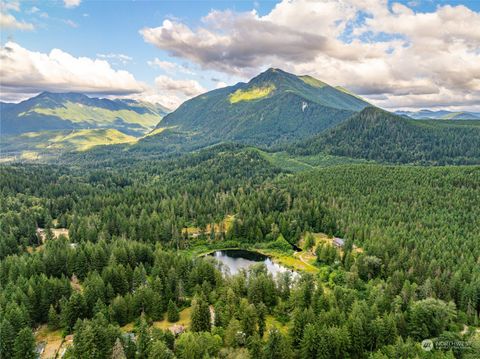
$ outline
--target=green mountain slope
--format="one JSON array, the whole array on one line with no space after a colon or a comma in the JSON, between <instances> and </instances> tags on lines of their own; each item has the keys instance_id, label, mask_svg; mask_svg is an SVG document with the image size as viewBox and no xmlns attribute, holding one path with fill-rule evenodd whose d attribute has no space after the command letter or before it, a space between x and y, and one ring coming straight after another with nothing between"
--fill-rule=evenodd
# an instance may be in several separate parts
<instances>
[{"instance_id":1,"label":"green mountain slope","mask_svg":"<svg viewBox=\"0 0 480 359\"><path fill-rule=\"evenodd\" d=\"M161 107L132 100L115 100L92 98L82 94L74 93L55 93L43 92L37 96L16 104L4 104L0 107L1 113L1 123L2 135L51 130L85 129L100 128L113 128L130 135L140 136L151 130L161 119L167 113L167 109Z\"/></svg>"},{"instance_id":2,"label":"green mountain slope","mask_svg":"<svg viewBox=\"0 0 480 359\"><path fill-rule=\"evenodd\" d=\"M289 153L297 155L311 155L320 153L392 163L437 164L480 164L480 123L476 121L454 121L410 120L376 108L368 107L345 122L327 132L289 148Z\"/></svg>"},{"instance_id":3,"label":"green mountain slope","mask_svg":"<svg viewBox=\"0 0 480 359\"><path fill-rule=\"evenodd\" d=\"M129 143L134 143L138 138L123 133L115 129L82 129L78 130L44 131L23 133L23 134L2 137L0 156L2 161L10 161L14 160L21 161L42 160L53 159L66 152L79 151L86 151L96 146Z\"/></svg>"},{"instance_id":4,"label":"green mountain slope","mask_svg":"<svg viewBox=\"0 0 480 359\"><path fill-rule=\"evenodd\" d=\"M334 126L366 107L368 103L342 89L337 89L309 76L297 76L278 69L269 69L248 82L208 92L183 103L177 110L169 114L158 124L157 128L169 128L158 136L160 140L170 136L172 132L184 134L192 137L192 141L207 144L223 141L232 141L258 145L269 145L308 137Z\"/></svg>"}]
</instances>

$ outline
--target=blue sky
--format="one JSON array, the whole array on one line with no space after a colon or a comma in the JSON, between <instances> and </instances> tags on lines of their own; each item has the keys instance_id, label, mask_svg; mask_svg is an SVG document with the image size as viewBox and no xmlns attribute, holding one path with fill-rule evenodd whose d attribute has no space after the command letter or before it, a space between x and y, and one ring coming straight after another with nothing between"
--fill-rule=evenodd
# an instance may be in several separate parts
<instances>
[{"instance_id":1,"label":"blue sky","mask_svg":"<svg viewBox=\"0 0 480 359\"><path fill-rule=\"evenodd\" d=\"M177 1L94 1L82 0L80 5L72 8L66 8L62 1L26 1L21 3L22 12L18 19L35 24L35 31L21 31L14 29L3 29L1 36L2 44L12 39L31 51L48 52L53 48L58 48L77 57L86 56L93 58L100 54L125 54L133 59L126 63L110 60L113 68L129 70L138 80L152 83L154 78L162 73L161 69L148 66L147 62L157 58L185 65L183 60L168 56L166 53L145 42L139 32L141 28L158 26L166 19L179 19L193 26L200 24L201 17L207 15L211 9L230 9L238 11L249 11L255 8L262 13L268 12L275 5L274 1ZM225 81L238 79L213 72L208 71L187 76L181 78L194 78L208 89L216 85L209 79L221 77ZM40 9L35 14L27 14L34 7ZM49 18L42 18L41 13L47 13ZM195 67L194 63L188 65ZM69 21L73 22L70 26Z\"/></svg>"},{"instance_id":2,"label":"blue sky","mask_svg":"<svg viewBox=\"0 0 480 359\"><path fill-rule=\"evenodd\" d=\"M450 69L456 60L448 55L458 50L464 68L455 69L455 77L468 78L467 70L476 78L478 68L474 63L479 57L479 39L470 36L466 30L453 34L458 49L449 48L450 30L434 39L422 19L439 17L428 25L433 28L446 19L458 17L459 29L465 21L474 29L480 16L480 1L400 1L384 3L380 0L348 0L348 10L339 1L327 0L314 5L300 0L282 4L272 1L121 1L54 1L2 1L2 21L1 44L14 43L36 64L35 53L49 55L54 48L77 59L84 58L109 62L112 78L105 76L105 83L91 89L76 79L82 72L62 77L72 79L72 91L83 89L88 93L109 94L108 84L112 84L112 96L122 92L118 84L128 82L123 95L141 96L173 106L199 92L245 80L270 66L281 67L296 73L308 73L335 85L346 86L384 107L391 108L409 108L432 107L477 109L479 86L476 81L464 82L452 81L452 75L439 79L441 68L434 71L426 67L409 79L396 71L403 58L424 58L420 44L438 42L438 55L435 47L428 57L436 57L445 63L445 69ZM65 91L69 85L48 80L45 70L37 69L39 73L28 74L31 64L15 67L20 61L12 58L12 64L6 67L12 71L22 72L24 76L4 74L8 86L2 88L2 99L25 98L40 89ZM307 14L303 25L295 14ZM416 26L417 34L409 33L407 28ZM153 29L149 38L141 29ZM210 14L215 14L211 20L204 20ZM272 36L272 40L265 40L263 35ZM211 38L212 48L204 38ZM161 66L154 66L155 58ZM222 56L216 56L215 52L222 52ZM396 21L401 26L397 32ZM128 80L123 71L129 72Z\"/></svg>"}]
</instances>

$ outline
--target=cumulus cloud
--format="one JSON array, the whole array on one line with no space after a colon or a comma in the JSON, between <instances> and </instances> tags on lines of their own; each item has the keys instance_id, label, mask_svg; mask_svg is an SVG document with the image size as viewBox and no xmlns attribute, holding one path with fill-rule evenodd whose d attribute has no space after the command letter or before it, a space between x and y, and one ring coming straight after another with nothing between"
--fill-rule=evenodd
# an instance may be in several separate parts
<instances>
[{"instance_id":1,"label":"cumulus cloud","mask_svg":"<svg viewBox=\"0 0 480 359\"><path fill-rule=\"evenodd\" d=\"M0 27L4 29L21 30L31 30L36 29L34 25L28 22L18 20L17 18L10 13L10 11L20 11L20 3L17 1L12 1L8 2L2 1L0 3Z\"/></svg>"},{"instance_id":2,"label":"cumulus cloud","mask_svg":"<svg viewBox=\"0 0 480 359\"><path fill-rule=\"evenodd\" d=\"M0 27L3 28L7 29L28 30L34 30L35 26L31 23L26 22L17 20L13 15L6 12L0 11Z\"/></svg>"},{"instance_id":3,"label":"cumulus cloud","mask_svg":"<svg viewBox=\"0 0 480 359\"><path fill-rule=\"evenodd\" d=\"M166 19L161 27L142 29L141 33L146 41L154 44L159 48L167 50L174 56L181 57L199 64L206 68L221 70L228 72L239 73L246 68L255 68L262 64L262 57L271 57L275 48L275 56L282 57L291 61L295 61L301 58L313 59L316 52L324 47L326 40L323 36L314 34L303 34L283 27L270 22L258 22L256 12L237 14L229 11L225 12L214 11L207 16L204 21L215 25L220 30L229 28L242 29L242 31L233 31L227 35L201 28L194 32L190 28L183 24ZM285 38L278 38L277 33L283 33Z\"/></svg>"},{"instance_id":4,"label":"cumulus cloud","mask_svg":"<svg viewBox=\"0 0 480 359\"><path fill-rule=\"evenodd\" d=\"M471 106L480 104L480 32L473 30L480 28L480 14L464 6L438 6L433 12L420 12L409 6L397 3L390 4L385 0L351 0L333 1L285 0L275 6L270 13L262 16L255 11L240 13L229 11L212 11L202 19L202 25L194 29L177 20L165 20L160 27L144 28L140 32L145 40L173 56L187 60L204 68L248 78L269 66L279 67L291 72L311 74L329 83L343 85L370 99L374 103L389 108L426 106Z\"/></svg>"},{"instance_id":5,"label":"cumulus cloud","mask_svg":"<svg viewBox=\"0 0 480 359\"><path fill-rule=\"evenodd\" d=\"M64 6L67 8L73 8L79 6L81 2L81 0L64 0Z\"/></svg>"},{"instance_id":6,"label":"cumulus cloud","mask_svg":"<svg viewBox=\"0 0 480 359\"><path fill-rule=\"evenodd\" d=\"M193 80L176 80L166 76L158 76L155 80L155 84L158 89L170 92L176 92L187 97L190 97L198 95L207 91L197 81Z\"/></svg>"},{"instance_id":7,"label":"cumulus cloud","mask_svg":"<svg viewBox=\"0 0 480 359\"><path fill-rule=\"evenodd\" d=\"M151 102L157 102L169 108L174 109L187 99L208 91L195 80L181 79L174 79L170 77L162 75L155 78L155 86L147 90L141 95L144 100Z\"/></svg>"},{"instance_id":8,"label":"cumulus cloud","mask_svg":"<svg viewBox=\"0 0 480 359\"><path fill-rule=\"evenodd\" d=\"M32 94L47 90L60 92L67 91L81 92L95 94L113 94L117 95L139 93L145 90L145 85L137 81L133 75L126 71L114 70L107 61L85 57L75 57L59 49L54 49L47 53L29 51L18 44L10 41L0 48L0 58L1 62L0 71L2 99L17 97L27 97Z\"/></svg>"}]
</instances>

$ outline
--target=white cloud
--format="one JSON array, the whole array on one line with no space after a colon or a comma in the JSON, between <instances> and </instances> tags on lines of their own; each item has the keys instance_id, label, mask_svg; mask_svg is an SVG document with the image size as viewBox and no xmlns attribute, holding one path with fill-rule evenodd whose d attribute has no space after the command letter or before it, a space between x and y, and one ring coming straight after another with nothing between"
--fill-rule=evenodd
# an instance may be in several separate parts
<instances>
[{"instance_id":1,"label":"white cloud","mask_svg":"<svg viewBox=\"0 0 480 359\"><path fill-rule=\"evenodd\" d=\"M166 76L158 76L155 80L155 84L158 89L171 92L176 92L187 97L190 97L198 95L207 91L197 81L193 80L176 80Z\"/></svg>"},{"instance_id":2,"label":"white cloud","mask_svg":"<svg viewBox=\"0 0 480 359\"><path fill-rule=\"evenodd\" d=\"M155 86L147 89L141 94L132 97L135 98L154 103L159 103L171 109L175 109L183 102L189 98L196 96L207 91L197 81L193 80L177 79L173 79L167 76L158 76L155 80Z\"/></svg>"},{"instance_id":3,"label":"white cloud","mask_svg":"<svg viewBox=\"0 0 480 359\"><path fill-rule=\"evenodd\" d=\"M270 22L256 22L257 16L254 12L250 13L236 14L228 11L223 13L213 12L209 14L205 21L217 27L219 32L211 31L201 27L195 31L183 24L166 19L161 27L141 30L144 39L162 49L169 51L171 55L183 58L199 64L205 68L220 70L231 73L239 73L245 69L258 67L263 60L273 56L274 49L276 56L281 56L291 61L304 57L314 58L315 53L324 47L326 40L322 35L312 34L303 34L295 30L285 28ZM222 30L228 30L229 28L236 29L226 36ZM282 37L277 36L282 32Z\"/></svg>"},{"instance_id":4,"label":"white cloud","mask_svg":"<svg viewBox=\"0 0 480 359\"><path fill-rule=\"evenodd\" d=\"M126 71L114 70L107 61L85 57L75 57L59 49L54 49L47 53L36 52L30 51L13 42L7 42L0 50L0 56L2 63L0 67L1 89L2 98L13 97L13 95L26 97L30 94L34 94L45 90L54 91L70 91L97 94L113 94L117 95L139 93L145 90L146 86L135 79L133 75Z\"/></svg>"},{"instance_id":5,"label":"white cloud","mask_svg":"<svg viewBox=\"0 0 480 359\"><path fill-rule=\"evenodd\" d=\"M1 11L0 14L0 27L3 28L9 29L28 30L34 30L34 24L23 21L18 20L11 14Z\"/></svg>"},{"instance_id":6,"label":"white cloud","mask_svg":"<svg viewBox=\"0 0 480 359\"><path fill-rule=\"evenodd\" d=\"M79 6L81 2L81 0L64 0L64 6L68 8L73 8Z\"/></svg>"},{"instance_id":7,"label":"white cloud","mask_svg":"<svg viewBox=\"0 0 480 359\"><path fill-rule=\"evenodd\" d=\"M149 86L136 80L133 75L126 71L114 70L107 60L120 61L133 61L130 56L123 54L97 54L98 59L93 59L86 57L75 57L59 49L54 49L47 53L36 52L28 50L13 42L7 42L0 50L0 58L3 63L0 67L1 87L1 100L17 102L43 91L66 92L76 92L113 97L127 97L150 102L159 103L171 108L175 108L185 100L206 91L197 81L185 79L173 79L167 76L157 76L154 86Z\"/></svg>"},{"instance_id":8,"label":"white cloud","mask_svg":"<svg viewBox=\"0 0 480 359\"><path fill-rule=\"evenodd\" d=\"M3 11L13 10L14 11L20 11L20 5L19 1L11 0L9 1L0 1L0 10Z\"/></svg>"},{"instance_id":9,"label":"white cloud","mask_svg":"<svg viewBox=\"0 0 480 359\"><path fill-rule=\"evenodd\" d=\"M115 61L124 65L132 61L134 59L133 58L127 55L123 54L107 53L109 54L97 54L97 57L104 59L107 59Z\"/></svg>"},{"instance_id":10,"label":"white cloud","mask_svg":"<svg viewBox=\"0 0 480 359\"><path fill-rule=\"evenodd\" d=\"M73 28L78 28L78 24L73 21L74 20L67 19L66 20L62 20L64 23Z\"/></svg>"},{"instance_id":11,"label":"white cloud","mask_svg":"<svg viewBox=\"0 0 480 359\"><path fill-rule=\"evenodd\" d=\"M157 58L153 59L155 60L147 61L147 64L152 67L156 67L168 72L176 70L178 66L177 64L172 62L166 61L161 60Z\"/></svg>"},{"instance_id":12,"label":"white cloud","mask_svg":"<svg viewBox=\"0 0 480 359\"><path fill-rule=\"evenodd\" d=\"M433 12L423 13L399 3L390 4L385 0L328 0L315 2L304 0L284 0L265 16L261 16L255 11L240 13L229 11L212 11L202 19L203 25L194 29L176 20L165 20L160 27L141 29L144 40L174 56L195 63L205 69L211 69L248 78L269 66L279 67L295 73L308 73L330 83L343 85L370 99L376 104L391 108L416 105L471 106L480 104L480 30L480 13L471 10L464 6L438 6Z\"/></svg>"}]
</instances>

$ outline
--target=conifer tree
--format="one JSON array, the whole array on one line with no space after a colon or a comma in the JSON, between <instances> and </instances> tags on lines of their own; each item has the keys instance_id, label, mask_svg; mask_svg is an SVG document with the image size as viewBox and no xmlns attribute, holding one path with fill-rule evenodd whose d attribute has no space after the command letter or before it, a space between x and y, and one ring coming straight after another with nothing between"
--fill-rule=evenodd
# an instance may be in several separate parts
<instances>
[{"instance_id":1,"label":"conifer tree","mask_svg":"<svg viewBox=\"0 0 480 359\"><path fill-rule=\"evenodd\" d=\"M169 300L167 314L167 320L170 322L176 322L180 319L179 312L179 311L175 303L171 300Z\"/></svg>"},{"instance_id":2,"label":"conifer tree","mask_svg":"<svg viewBox=\"0 0 480 359\"><path fill-rule=\"evenodd\" d=\"M210 331L211 325L210 311L208 303L202 296L197 296L193 301L191 317L191 330L194 332Z\"/></svg>"},{"instance_id":3,"label":"conifer tree","mask_svg":"<svg viewBox=\"0 0 480 359\"><path fill-rule=\"evenodd\" d=\"M289 344L285 337L275 328L270 330L269 334L268 339L264 347L263 354L264 359L276 359L280 358L284 359L288 359L292 358L292 352L290 348Z\"/></svg>"},{"instance_id":4,"label":"conifer tree","mask_svg":"<svg viewBox=\"0 0 480 359\"><path fill-rule=\"evenodd\" d=\"M317 354L318 346L316 329L313 324L307 324L304 330L304 334L300 344L300 358L305 359L316 358Z\"/></svg>"},{"instance_id":5,"label":"conifer tree","mask_svg":"<svg viewBox=\"0 0 480 359\"><path fill-rule=\"evenodd\" d=\"M36 359L35 344L35 339L31 329L26 327L21 329L16 338L14 342L13 352L14 352L13 359Z\"/></svg>"},{"instance_id":6,"label":"conifer tree","mask_svg":"<svg viewBox=\"0 0 480 359\"><path fill-rule=\"evenodd\" d=\"M137 349L137 359L147 359L150 347L151 337L148 329L148 325L143 315L142 314L140 321L137 332L137 339L136 343Z\"/></svg>"},{"instance_id":7,"label":"conifer tree","mask_svg":"<svg viewBox=\"0 0 480 359\"><path fill-rule=\"evenodd\" d=\"M175 358L173 353L162 340L155 340L151 345L150 351L149 352L148 359L171 359Z\"/></svg>"},{"instance_id":8,"label":"conifer tree","mask_svg":"<svg viewBox=\"0 0 480 359\"><path fill-rule=\"evenodd\" d=\"M59 328L60 322L59 317L56 311L52 305L51 304L49 309L48 316L48 326L51 331L55 330Z\"/></svg>"},{"instance_id":9,"label":"conifer tree","mask_svg":"<svg viewBox=\"0 0 480 359\"><path fill-rule=\"evenodd\" d=\"M3 320L0 324L0 358L9 358L13 357L13 347L16 335L14 329L10 323L7 319L3 319Z\"/></svg>"},{"instance_id":10,"label":"conifer tree","mask_svg":"<svg viewBox=\"0 0 480 359\"><path fill-rule=\"evenodd\" d=\"M119 338L117 338L115 342L114 346L112 350L112 354L111 359L127 359L127 358L125 354L123 346Z\"/></svg>"}]
</instances>

